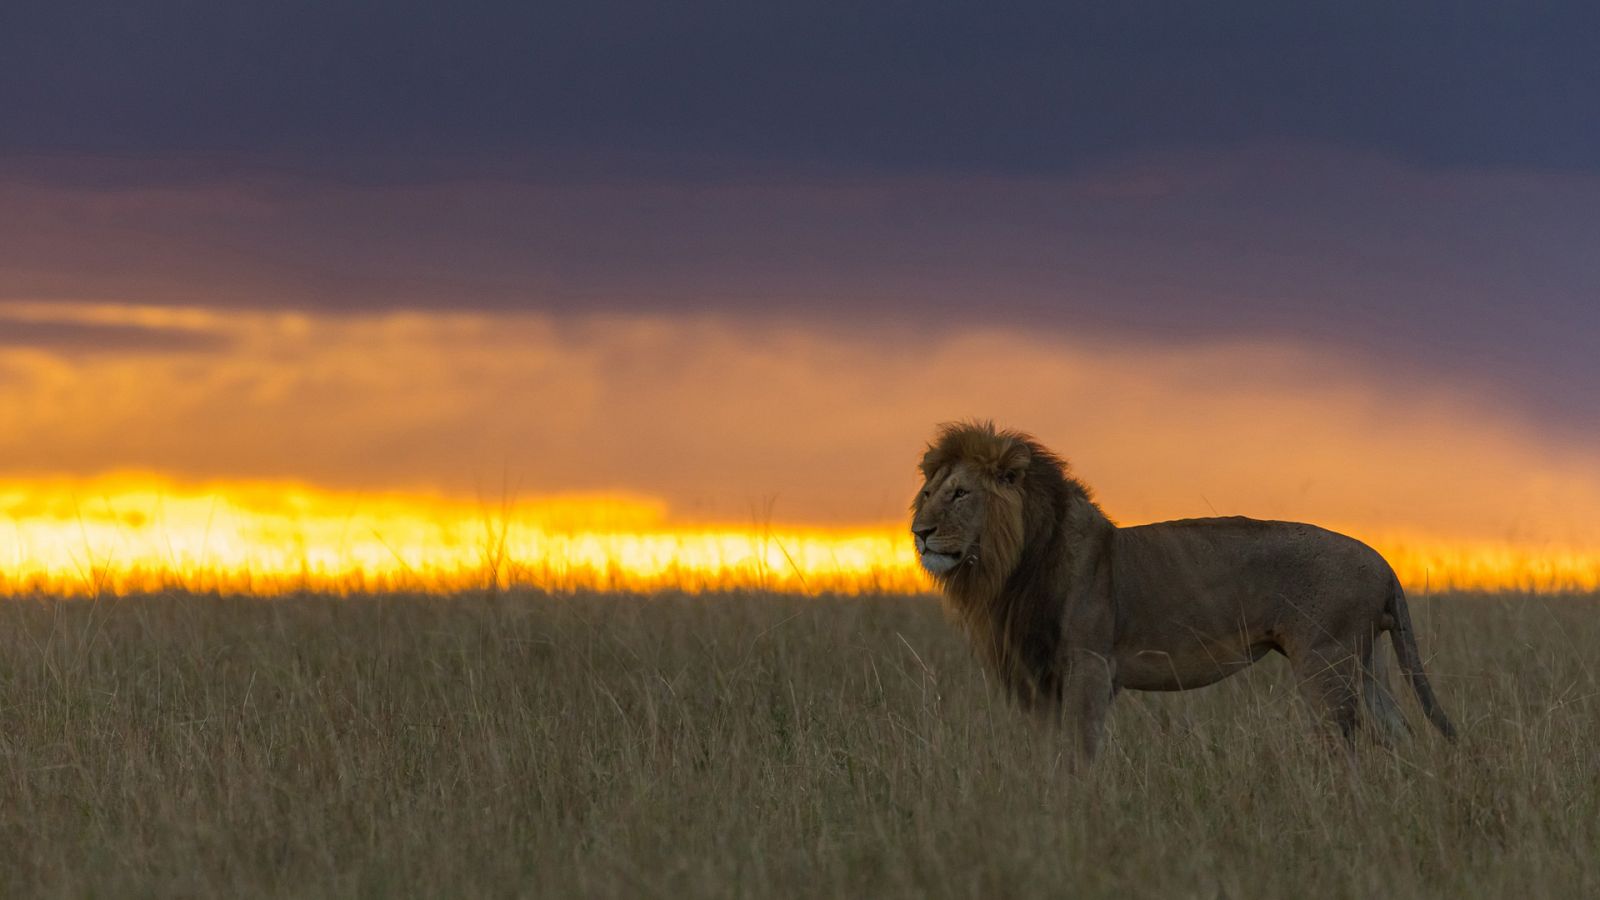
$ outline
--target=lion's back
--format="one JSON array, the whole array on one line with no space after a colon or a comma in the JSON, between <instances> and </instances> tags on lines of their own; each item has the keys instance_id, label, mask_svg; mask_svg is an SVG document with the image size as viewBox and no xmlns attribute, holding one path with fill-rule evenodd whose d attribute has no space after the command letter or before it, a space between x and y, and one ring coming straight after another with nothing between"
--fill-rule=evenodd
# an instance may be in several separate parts
<instances>
[{"instance_id":1,"label":"lion's back","mask_svg":"<svg viewBox=\"0 0 1600 900\"><path fill-rule=\"evenodd\" d=\"M1286 566L1305 571L1334 567L1349 575L1352 571L1373 570L1387 579L1392 573L1380 554L1368 545L1353 537L1309 523L1232 516L1180 519L1118 529L1122 534L1151 547L1166 547L1169 553L1200 554L1195 561L1211 556L1261 566Z\"/></svg>"},{"instance_id":2,"label":"lion's back","mask_svg":"<svg viewBox=\"0 0 1600 900\"><path fill-rule=\"evenodd\" d=\"M1299 604L1334 604L1340 608L1365 614L1381 608L1396 577L1387 562L1372 548L1355 538L1308 523L1230 517L1218 517L1169 521L1118 529L1113 572L1124 600L1178 610L1215 609L1218 615L1236 616L1242 611L1266 617Z\"/></svg>"}]
</instances>

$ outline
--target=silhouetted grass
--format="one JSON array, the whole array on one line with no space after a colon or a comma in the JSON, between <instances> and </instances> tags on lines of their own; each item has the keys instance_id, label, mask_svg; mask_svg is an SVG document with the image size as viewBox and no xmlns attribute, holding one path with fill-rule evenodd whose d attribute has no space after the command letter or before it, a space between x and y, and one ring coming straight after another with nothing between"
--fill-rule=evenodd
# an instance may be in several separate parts
<instances>
[{"instance_id":1,"label":"silhouetted grass","mask_svg":"<svg viewBox=\"0 0 1600 900\"><path fill-rule=\"evenodd\" d=\"M109 601L8 600L0 608L0 894L29 895L1017 896L1600 896L1599 605L1594 598L1449 597L1413 605L1436 686L1465 737L1452 747L1428 732L1402 689L1418 737L1394 753L1367 747L1354 768L1313 738L1280 658L1201 692L1120 697L1106 756L1086 775L1062 764L1063 741L1030 725L999 699L931 599L810 599L778 596L550 597L511 593L492 598L404 596L248 600L169 595Z\"/></svg>"}]
</instances>

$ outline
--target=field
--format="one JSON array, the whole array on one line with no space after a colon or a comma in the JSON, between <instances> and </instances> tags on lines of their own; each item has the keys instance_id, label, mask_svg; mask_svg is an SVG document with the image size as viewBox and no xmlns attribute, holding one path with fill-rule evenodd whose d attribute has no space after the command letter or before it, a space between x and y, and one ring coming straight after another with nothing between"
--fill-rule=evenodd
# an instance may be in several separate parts
<instances>
[{"instance_id":1,"label":"field","mask_svg":"<svg viewBox=\"0 0 1600 900\"><path fill-rule=\"evenodd\" d=\"M1444 596L1412 603L1436 688L1465 735L1454 747L1423 731L1394 753L1366 746L1353 765L1314 739L1280 658L1200 692L1120 697L1106 755L1086 774L1064 765L1061 739L1024 721L998 697L932 599L656 596L506 596L235 599L172 595L109 600L9 600L0 608L0 895L309 896L327 895L758 896L1600 897L1600 604L1595 597ZM1407 690L1401 699L1415 725L1423 724Z\"/></svg>"}]
</instances>

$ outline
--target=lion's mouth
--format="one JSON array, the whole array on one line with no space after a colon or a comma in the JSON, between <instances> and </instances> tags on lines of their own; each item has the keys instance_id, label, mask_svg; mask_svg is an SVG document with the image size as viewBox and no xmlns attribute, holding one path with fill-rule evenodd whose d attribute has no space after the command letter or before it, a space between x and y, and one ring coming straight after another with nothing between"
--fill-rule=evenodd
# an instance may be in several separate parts
<instances>
[{"instance_id":1,"label":"lion's mouth","mask_svg":"<svg viewBox=\"0 0 1600 900\"><path fill-rule=\"evenodd\" d=\"M943 575L956 568L961 559L960 554L943 553L930 549L924 549L920 555L921 564L931 575Z\"/></svg>"}]
</instances>

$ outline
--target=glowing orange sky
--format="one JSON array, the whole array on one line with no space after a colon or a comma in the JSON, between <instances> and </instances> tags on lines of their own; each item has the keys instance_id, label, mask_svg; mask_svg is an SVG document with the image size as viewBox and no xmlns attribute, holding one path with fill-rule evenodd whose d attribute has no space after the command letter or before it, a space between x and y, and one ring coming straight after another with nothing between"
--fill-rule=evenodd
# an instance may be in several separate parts
<instances>
[{"instance_id":1,"label":"glowing orange sky","mask_svg":"<svg viewBox=\"0 0 1600 900\"><path fill-rule=\"evenodd\" d=\"M1367 538L1396 558L1404 574L1440 583L1593 584L1600 536L1600 468L1589 453L1540 436L1450 385L1409 382L1293 343L1196 342L1180 347L997 331L949 335L923 323L853 332L764 319L411 314L331 316L54 303L0 305L0 328L54 322L205 340L87 350L0 347L0 501L12 526L12 572L54 540L58 568L100 560L159 559L158 542L195 541L195 508L148 534L152 512L220 493L251 541L325 542L344 508L345 546L280 552L276 568L293 571L318 553L334 575L397 554L349 548L350 517L388 541L420 541L408 566L470 568L485 508L553 509L547 497L576 493L631 498L626 522L524 520L523 556L560 560L552 535L607 534L666 540L645 554L714 556L725 571L843 571L839 549L868 541L876 572L900 586L917 583L897 538L921 445L936 422L979 415L1031 431L1069 458L1111 516L1123 524L1212 513L1311 520ZM815 563L745 566L754 552L714 540L747 540L755 523L779 530ZM279 480L301 485L315 508L262 526L258 500ZM82 519L95 520L96 498L140 513L90 541ZM92 476L133 471L158 477L93 481Z\"/></svg>"}]
</instances>

